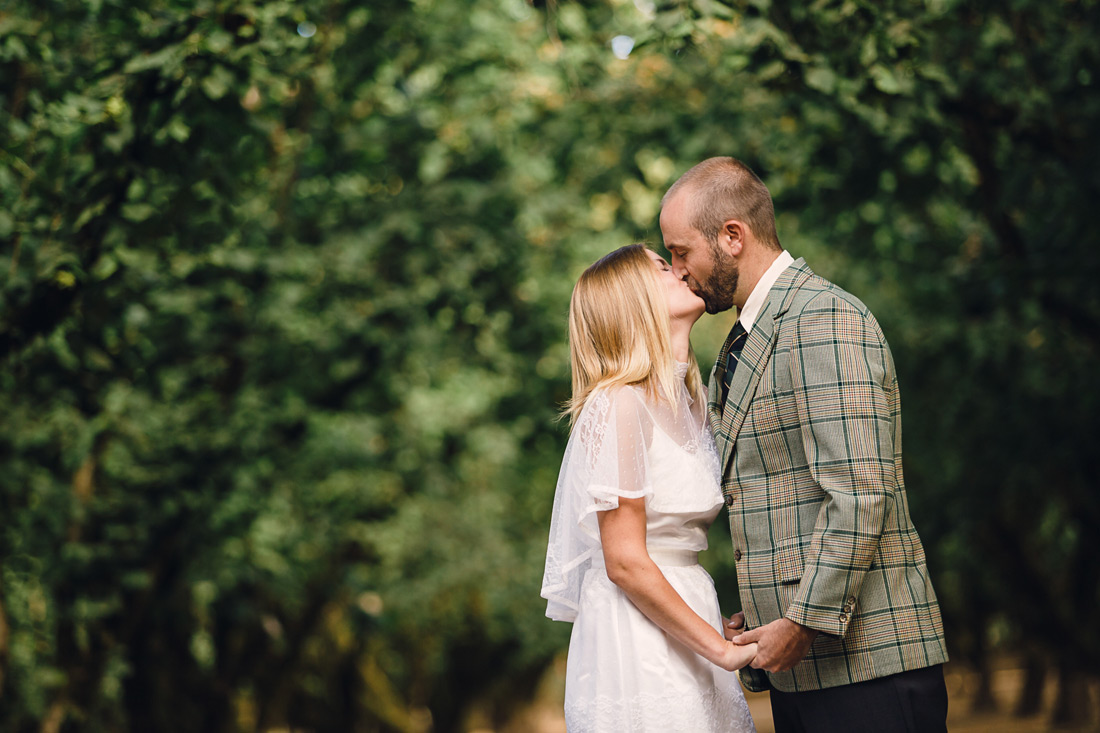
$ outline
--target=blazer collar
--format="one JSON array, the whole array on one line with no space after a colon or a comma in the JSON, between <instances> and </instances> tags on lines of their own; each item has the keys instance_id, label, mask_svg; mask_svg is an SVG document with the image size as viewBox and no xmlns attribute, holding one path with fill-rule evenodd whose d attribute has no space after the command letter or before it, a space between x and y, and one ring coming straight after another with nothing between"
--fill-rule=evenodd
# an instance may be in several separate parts
<instances>
[{"instance_id":1,"label":"blazer collar","mask_svg":"<svg viewBox=\"0 0 1100 733\"><path fill-rule=\"evenodd\" d=\"M724 409L720 409L721 382L732 339L728 336L719 355L709 381L708 400L708 412L721 460L723 475L734 450L737 437L743 425L752 399L757 389L760 377L772 354L778 330L778 322L790 307L795 293L813 274L803 259L799 258L783 272L772 287L747 339L741 353Z\"/></svg>"}]
</instances>

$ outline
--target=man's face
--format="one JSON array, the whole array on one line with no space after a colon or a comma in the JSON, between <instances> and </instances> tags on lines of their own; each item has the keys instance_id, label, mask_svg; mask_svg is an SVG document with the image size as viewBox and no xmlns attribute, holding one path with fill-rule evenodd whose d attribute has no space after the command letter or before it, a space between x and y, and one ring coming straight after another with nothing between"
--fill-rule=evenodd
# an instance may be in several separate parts
<instances>
[{"instance_id":1,"label":"man's face","mask_svg":"<svg viewBox=\"0 0 1100 733\"><path fill-rule=\"evenodd\" d=\"M727 310L734 306L734 294L737 288L739 272L736 260L731 255L690 225L689 191L683 190L667 202L660 215L660 226L665 246L670 253L670 263L676 276L684 280L690 289L704 301L707 313L713 314Z\"/></svg>"}]
</instances>

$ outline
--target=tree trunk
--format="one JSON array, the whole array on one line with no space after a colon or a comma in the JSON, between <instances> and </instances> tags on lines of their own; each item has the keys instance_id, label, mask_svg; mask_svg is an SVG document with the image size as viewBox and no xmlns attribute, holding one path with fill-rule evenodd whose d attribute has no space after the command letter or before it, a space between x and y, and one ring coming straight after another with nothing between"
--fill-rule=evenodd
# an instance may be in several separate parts
<instances>
[{"instance_id":1,"label":"tree trunk","mask_svg":"<svg viewBox=\"0 0 1100 733\"><path fill-rule=\"evenodd\" d=\"M1028 653L1024 660L1024 681L1016 704L1014 714L1019 717L1028 717L1036 715L1041 711L1045 684L1047 675L1047 668L1039 655L1034 653Z\"/></svg>"},{"instance_id":2,"label":"tree trunk","mask_svg":"<svg viewBox=\"0 0 1100 733\"><path fill-rule=\"evenodd\" d=\"M977 622L974 628L974 646L970 655L970 661L977 674L977 687L974 692L971 706L974 713L983 713L994 712L998 707L992 691L992 681L993 675L985 632L989 622L988 614L976 614L975 618Z\"/></svg>"},{"instance_id":3,"label":"tree trunk","mask_svg":"<svg viewBox=\"0 0 1100 733\"><path fill-rule=\"evenodd\" d=\"M1059 665L1059 678L1058 689L1051 720L1053 725L1060 726L1083 725L1090 720L1090 705L1088 685L1088 681L1083 673L1062 661Z\"/></svg>"},{"instance_id":4,"label":"tree trunk","mask_svg":"<svg viewBox=\"0 0 1100 733\"><path fill-rule=\"evenodd\" d=\"M992 682L993 674L987 657L984 655L977 661L976 670L978 676L977 685L971 705L972 712L977 714L995 712L997 708L997 703L992 691Z\"/></svg>"}]
</instances>

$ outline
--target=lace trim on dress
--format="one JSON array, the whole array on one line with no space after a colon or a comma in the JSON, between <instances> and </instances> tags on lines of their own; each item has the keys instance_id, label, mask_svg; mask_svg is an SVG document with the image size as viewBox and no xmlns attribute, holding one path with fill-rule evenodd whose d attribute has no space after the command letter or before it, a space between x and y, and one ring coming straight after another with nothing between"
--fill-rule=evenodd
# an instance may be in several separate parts
<instances>
[{"instance_id":1,"label":"lace trim on dress","mask_svg":"<svg viewBox=\"0 0 1100 733\"><path fill-rule=\"evenodd\" d=\"M755 733L755 727L746 701L738 686L725 689L700 690L696 696L686 696L681 692L664 696L642 695L626 698L602 695L574 702L565 709L567 732L575 733Z\"/></svg>"},{"instance_id":2,"label":"lace trim on dress","mask_svg":"<svg viewBox=\"0 0 1100 733\"><path fill-rule=\"evenodd\" d=\"M591 396L578 424L575 431L580 444L588 447L586 454L588 459L587 464L590 469L595 469L597 458L600 454L604 438L609 428L607 414L610 407L610 399L606 390L602 390Z\"/></svg>"}]
</instances>

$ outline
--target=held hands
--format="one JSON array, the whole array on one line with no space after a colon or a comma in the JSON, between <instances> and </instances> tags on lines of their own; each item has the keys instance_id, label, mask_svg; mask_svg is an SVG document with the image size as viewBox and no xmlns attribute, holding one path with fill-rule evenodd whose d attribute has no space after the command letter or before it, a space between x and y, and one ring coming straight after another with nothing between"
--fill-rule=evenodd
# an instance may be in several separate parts
<instances>
[{"instance_id":1,"label":"held hands","mask_svg":"<svg viewBox=\"0 0 1100 733\"><path fill-rule=\"evenodd\" d=\"M726 641L724 649L720 657L714 662L719 666L728 671L735 671L740 669L753 662L758 649L758 644L752 643L742 645L736 644L731 641Z\"/></svg>"},{"instance_id":2,"label":"held hands","mask_svg":"<svg viewBox=\"0 0 1100 733\"><path fill-rule=\"evenodd\" d=\"M738 646L755 647L755 656L751 658L751 667L771 672L782 672L792 668L805 657L819 632L786 619L782 618L748 632L738 631L744 627L744 614L739 612L723 623L725 636Z\"/></svg>"},{"instance_id":3,"label":"held hands","mask_svg":"<svg viewBox=\"0 0 1100 733\"><path fill-rule=\"evenodd\" d=\"M738 612L729 619L723 618L723 631L727 642L721 656L714 662L719 666L728 671L736 671L751 663L758 652L758 645L754 643L739 645L731 641L742 633L734 629L741 629L744 624L744 613Z\"/></svg>"}]
</instances>

